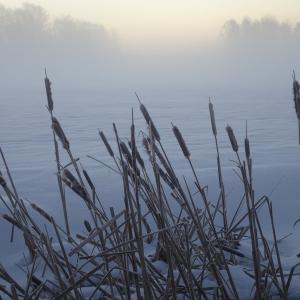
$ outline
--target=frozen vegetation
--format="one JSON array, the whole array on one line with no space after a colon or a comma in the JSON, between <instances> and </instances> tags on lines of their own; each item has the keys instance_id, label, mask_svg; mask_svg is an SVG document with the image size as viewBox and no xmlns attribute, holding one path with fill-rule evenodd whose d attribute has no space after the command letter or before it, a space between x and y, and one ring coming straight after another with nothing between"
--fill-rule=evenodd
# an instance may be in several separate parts
<instances>
[{"instance_id":1,"label":"frozen vegetation","mask_svg":"<svg viewBox=\"0 0 300 300\"><path fill-rule=\"evenodd\" d=\"M55 173L49 181L48 188L44 188L42 178L30 176L36 169L22 173L22 166L10 168L10 163L1 149L1 225L3 250L0 262L0 296L5 299L176 299L281 299L300 299L300 279L298 273L300 241L297 231L298 204L288 199L297 199L297 176L299 167L292 162L299 162L295 156L286 157L272 166L268 165L268 159L281 156L276 153L272 154L272 147L265 146L269 157L262 157L256 169L250 135L252 124L242 130L244 138L237 138L234 127L219 128L213 105L209 100L206 117L199 121L208 126L211 134L200 132L204 136L200 145L197 141L199 132L194 128L187 141L176 123L189 124L188 118L173 119L168 132L165 126L162 135L155 120L150 115L142 100L136 95L140 111L129 110L128 130L113 123L110 137L102 128L97 133L106 154L97 156L98 147L88 149L89 141L81 140L88 152L87 168L83 160L79 158L62 126L63 116L58 119L59 104L53 101L50 79L45 77L48 117L52 130L47 132L47 140L52 140L52 149L50 153L54 159ZM295 107L298 118L300 101L299 85L294 76L293 88ZM202 158L204 169L197 167L198 162L193 153L199 147L210 148ZM277 179L274 170L288 174L289 178L284 184L271 182L269 177ZM19 181L22 188L30 184L26 194L33 195L37 201L24 196L18 185ZM286 140L279 142L279 152L290 151ZM22 180L14 180L14 173L26 175ZM95 165L101 169L101 177L96 179ZM56 178L57 189L50 188L52 178ZM18 161L23 155L12 151ZM273 204L272 198L277 195L281 198ZM254 143L254 149L259 153L260 145ZM99 181L105 197L98 191ZM296 147L297 134L291 137ZM40 164L38 153L32 155ZM274 136L283 134L275 130ZM216 158L213 168L211 158ZM164 146L165 134L168 147ZM191 148L189 141L195 141ZM259 111L254 114L259 119ZM48 202L41 201L44 196Z\"/></svg>"}]
</instances>

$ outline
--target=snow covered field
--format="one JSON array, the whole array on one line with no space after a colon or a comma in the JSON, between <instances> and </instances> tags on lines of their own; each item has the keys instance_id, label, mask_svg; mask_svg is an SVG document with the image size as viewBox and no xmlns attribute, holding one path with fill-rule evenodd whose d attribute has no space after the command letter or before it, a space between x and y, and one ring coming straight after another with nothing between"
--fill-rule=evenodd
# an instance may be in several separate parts
<instances>
[{"instance_id":1,"label":"snow covered field","mask_svg":"<svg viewBox=\"0 0 300 300\"><path fill-rule=\"evenodd\" d=\"M239 180L233 171L233 156L225 129L227 123L232 126L241 145L245 134L245 121L248 120L248 132L254 164L254 188L257 195L269 195L273 203L276 225L279 238L291 233L290 237L282 242L283 264L286 270L300 261L296 256L300 251L300 235L297 228L293 228L294 221L300 217L300 204L299 200L300 156L298 142L297 123L291 98L291 93L289 89L280 96L269 95L257 97L249 95L216 97L213 101L215 110L220 142L221 156L227 192L230 196L229 210L237 205L243 189L238 187ZM10 167L19 193L26 199L39 204L62 221L62 213L55 174L55 164L49 116L45 108L46 99L44 91L19 93L12 91L0 94L0 143ZM133 94L123 96L116 94L88 93L54 92L55 111L71 143L72 150L76 157L80 157L82 163L93 178L104 206L113 206L120 209L120 194L122 190L119 179L112 171L86 157L90 155L105 162L110 162L108 155L97 134L97 129L103 130L108 138L113 138L112 122L116 123L122 137L129 137L131 107L135 109L136 129L146 129L138 107L138 103ZM216 155L209 117L207 97L163 96L140 95L150 112L159 130L170 159L179 174L190 176L189 166L182 156L172 132L170 121L174 122L181 130L189 147L192 159L203 185L208 185L208 195L214 200L217 196ZM1 219L0 262L9 269L15 269L15 263L21 259L22 244L17 241L9 245L10 227ZM75 228L81 228L82 224L76 224L77 217L83 217L80 202L75 199L73 203L68 203L69 213ZM250 284L241 282L250 279L241 274L242 269L237 269L235 273L241 280L240 295L246 299L251 291ZM291 297L300 297L300 290L296 288L298 280L296 278L291 289ZM247 253L247 242L241 246ZM1 213L6 212L2 204Z\"/></svg>"}]
</instances>

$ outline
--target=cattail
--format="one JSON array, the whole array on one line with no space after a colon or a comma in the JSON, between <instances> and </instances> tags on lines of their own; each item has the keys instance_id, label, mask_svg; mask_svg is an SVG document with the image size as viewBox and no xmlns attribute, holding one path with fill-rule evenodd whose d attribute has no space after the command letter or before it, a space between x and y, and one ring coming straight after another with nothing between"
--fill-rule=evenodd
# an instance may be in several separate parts
<instances>
[{"instance_id":1,"label":"cattail","mask_svg":"<svg viewBox=\"0 0 300 300\"><path fill-rule=\"evenodd\" d=\"M250 157L250 143L248 138L246 136L245 141L245 153L247 158L249 159Z\"/></svg>"},{"instance_id":2,"label":"cattail","mask_svg":"<svg viewBox=\"0 0 300 300\"><path fill-rule=\"evenodd\" d=\"M90 224L87 220L84 220L84 225L87 231L90 232L92 231L92 228Z\"/></svg>"},{"instance_id":3,"label":"cattail","mask_svg":"<svg viewBox=\"0 0 300 300\"><path fill-rule=\"evenodd\" d=\"M300 90L300 86L297 80L296 79L295 73L293 70L293 87L294 101L299 94Z\"/></svg>"},{"instance_id":4,"label":"cattail","mask_svg":"<svg viewBox=\"0 0 300 300\"><path fill-rule=\"evenodd\" d=\"M153 134L155 138L159 143L160 139L160 136L150 116L145 106L141 103L140 105L140 109L145 119Z\"/></svg>"},{"instance_id":5,"label":"cattail","mask_svg":"<svg viewBox=\"0 0 300 300\"><path fill-rule=\"evenodd\" d=\"M88 196L85 190L78 181L68 169L64 169L62 173L62 179L67 186L68 186L77 194L82 198L87 201L89 200L88 197Z\"/></svg>"},{"instance_id":6,"label":"cattail","mask_svg":"<svg viewBox=\"0 0 300 300\"><path fill-rule=\"evenodd\" d=\"M3 219L4 219L21 230L23 230L23 228L22 224L21 224L11 217L8 215L4 214L2 215Z\"/></svg>"},{"instance_id":7,"label":"cattail","mask_svg":"<svg viewBox=\"0 0 300 300\"><path fill-rule=\"evenodd\" d=\"M130 177L134 178L133 177L131 173L130 173L132 169L133 170L136 170L137 175L140 176L140 172L138 168L135 166L134 165L133 159L131 154L126 145L124 142L120 142L120 147L121 151L126 158L127 161L131 168L131 170L129 168L128 170Z\"/></svg>"},{"instance_id":8,"label":"cattail","mask_svg":"<svg viewBox=\"0 0 300 300\"><path fill-rule=\"evenodd\" d=\"M188 159L190 158L190 153L188 149L184 140L180 131L177 127L172 124L173 128L173 131L176 138L180 146L185 157Z\"/></svg>"},{"instance_id":9,"label":"cattail","mask_svg":"<svg viewBox=\"0 0 300 300\"><path fill-rule=\"evenodd\" d=\"M211 101L209 101L209 109L211 122L212 130L214 136L217 136L217 131L215 119L213 104L212 105Z\"/></svg>"},{"instance_id":10,"label":"cattail","mask_svg":"<svg viewBox=\"0 0 300 300\"><path fill-rule=\"evenodd\" d=\"M176 187L174 185L171 181L168 175L159 167L158 166L159 173L162 178L163 179L165 183L167 183L172 190Z\"/></svg>"},{"instance_id":11,"label":"cattail","mask_svg":"<svg viewBox=\"0 0 300 300\"><path fill-rule=\"evenodd\" d=\"M78 185L79 183L72 173L67 169L64 169L62 175L64 176L62 176L64 179L69 181L71 185Z\"/></svg>"},{"instance_id":12,"label":"cattail","mask_svg":"<svg viewBox=\"0 0 300 300\"><path fill-rule=\"evenodd\" d=\"M151 157L151 154L150 145L146 137L144 137L142 141L143 143L144 148L149 157Z\"/></svg>"},{"instance_id":13,"label":"cattail","mask_svg":"<svg viewBox=\"0 0 300 300\"><path fill-rule=\"evenodd\" d=\"M114 157L114 153L107 140L106 137L102 131L99 131L99 134L108 152L111 157Z\"/></svg>"},{"instance_id":14,"label":"cattail","mask_svg":"<svg viewBox=\"0 0 300 300\"><path fill-rule=\"evenodd\" d=\"M144 168L144 161L139 152L137 148L135 146L135 150L136 158L141 167ZM130 148L132 149L132 143L129 141L128 143Z\"/></svg>"},{"instance_id":15,"label":"cattail","mask_svg":"<svg viewBox=\"0 0 300 300\"><path fill-rule=\"evenodd\" d=\"M152 143L153 148L154 152L157 156L161 164L162 164L171 179L172 178L176 183L176 177L175 179L174 174L169 166L168 162L166 160L159 149L158 148L155 143ZM144 146L150 158L151 158L151 151L150 149L151 141L149 137L148 138L144 138L143 141Z\"/></svg>"},{"instance_id":16,"label":"cattail","mask_svg":"<svg viewBox=\"0 0 300 300\"><path fill-rule=\"evenodd\" d=\"M226 125L226 130L231 143L232 148L234 152L238 152L238 144L236 138L232 129L229 125L227 127Z\"/></svg>"},{"instance_id":17,"label":"cattail","mask_svg":"<svg viewBox=\"0 0 300 300\"><path fill-rule=\"evenodd\" d=\"M6 182L4 178L0 172L0 184L4 189L7 185Z\"/></svg>"},{"instance_id":18,"label":"cattail","mask_svg":"<svg viewBox=\"0 0 300 300\"><path fill-rule=\"evenodd\" d=\"M12 299L17 300L19 299L17 291L16 286L13 282L10 286L11 293L12 295Z\"/></svg>"},{"instance_id":19,"label":"cattail","mask_svg":"<svg viewBox=\"0 0 300 300\"><path fill-rule=\"evenodd\" d=\"M24 227L23 235L25 243L28 249L32 260L33 260L34 257L36 252L37 247L29 230L25 228Z\"/></svg>"},{"instance_id":20,"label":"cattail","mask_svg":"<svg viewBox=\"0 0 300 300\"><path fill-rule=\"evenodd\" d=\"M293 94L295 109L298 120L298 127L299 141L299 145L300 143L300 87L299 83L296 79L295 73L293 70Z\"/></svg>"},{"instance_id":21,"label":"cattail","mask_svg":"<svg viewBox=\"0 0 300 300\"><path fill-rule=\"evenodd\" d=\"M46 91L47 96L48 106L49 111L52 113L54 105L53 103L51 87L51 83L47 76L46 70L45 72L45 80L44 78Z\"/></svg>"},{"instance_id":22,"label":"cattail","mask_svg":"<svg viewBox=\"0 0 300 300\"><path fill-rule=\"evenodd\" d=\"M245 154L247 159L250 159L250 143L248 137L248 131L247 120L246 123L246 137L244 142L245 150Z\"/></svg>"},{"instance_id":23,"label":"cattail","mask_svg":"<svg viewBox=\"0 0 300 300\"><path fill-rule=\"evenodd\" d=\"M83 173L89 185L92 190L95 190L95 187L91 179L86 171L86 170L83 169Z\"/></svg>"},{"instance_id":24,"label":"cattail","mask_svg":"<svg viewBox=\"0 0 300 300\"><path fill-rule=\"evenodd\" d=\"M66 137L63 130L60 125L60 124L56 118L54 117L52 117L52 127L56 134L59 138L62 144L64 149L69 150L70 144L69 146L69 142Z\"/></svg>"},{"instance_id":25,"label":"cattail","mask_svg":"<svg viewBox=\"0 0 300 300\"><path fill-rule=\"evenodd\" d=\"M131 154L128 149L125 143L124 142L120 142L120 147L122 152L125 156L130 165L132 166L132 158Z\"/></svg>"},{"instance_id":26,"label":"cattail","mask_svg":"<svg viewBox=\"0 0 300 300\"><path fill-rule=\"evenodd\" d=\"M43 210L43 209L36 205L37 204L32 203L31 206L32 208L44 217L47 221L52 222L51 218L48 213Z\"/></svg>"}]
</instances>

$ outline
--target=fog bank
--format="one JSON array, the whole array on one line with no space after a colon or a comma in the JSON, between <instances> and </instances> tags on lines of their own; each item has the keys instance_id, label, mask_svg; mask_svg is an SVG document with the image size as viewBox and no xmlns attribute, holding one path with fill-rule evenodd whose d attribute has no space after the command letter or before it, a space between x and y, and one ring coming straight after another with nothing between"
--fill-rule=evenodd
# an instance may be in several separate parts
<instances>
[{"instance_id":1,"label":"fog bank","mask_svg":"<svg viewBox=\"0 0 300 300\"><path fill-rule=\"evenodd\" d=\"M225 23L218 38L213 41L207 41L198 36L190 44L178 43L163 43L143 44L133 49L119 40L117 34L105 29L105 24L101 25L84 22L67 17L51 19L42 7L26 4L17 9L9 9L0 5L0 46L1 50L0 61L1 68L0 77L0 88L5 89L43 88L43 71L45 67L58 88L72 89L127 90L149 91L156 90L173 93L177 92L213 95L229 92L286 93L286 88L290 83L292 69L300 70L299 52L300 48L300 23L293 25L279 22L274 18L268 17L258 20L245 19L240 23L230 20Z\"/></svg>"}]
</instances>

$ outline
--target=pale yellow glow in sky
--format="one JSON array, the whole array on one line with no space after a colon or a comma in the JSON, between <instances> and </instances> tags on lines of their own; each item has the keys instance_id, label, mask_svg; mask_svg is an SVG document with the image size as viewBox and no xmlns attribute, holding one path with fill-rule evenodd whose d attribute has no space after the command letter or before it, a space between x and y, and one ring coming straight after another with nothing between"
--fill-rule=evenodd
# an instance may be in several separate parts
<instances>
[{"instance_id":1,"label":"pale yellow glow in sky","mask_svg":"<svg viewBox=\"0 0 300 300\"><path fill-rule=\"evenodd\" d=\"M17 7L21 6L23 2L28 2L43 6L51 16L55 16L70 15L75 18L105 25L104 26L108 29L116 31L120 38L127 41L138 41L142 38L160 38L177 39L210 38L217 35L225 21L231 18L241 21L244 17L259 18L266 16L273 16L282 21L286 21L293 23L300 21L300 0L30 0L26 1L18 0L0 0L0 3L8 7Z\"/></svg>"}]
</instances>

